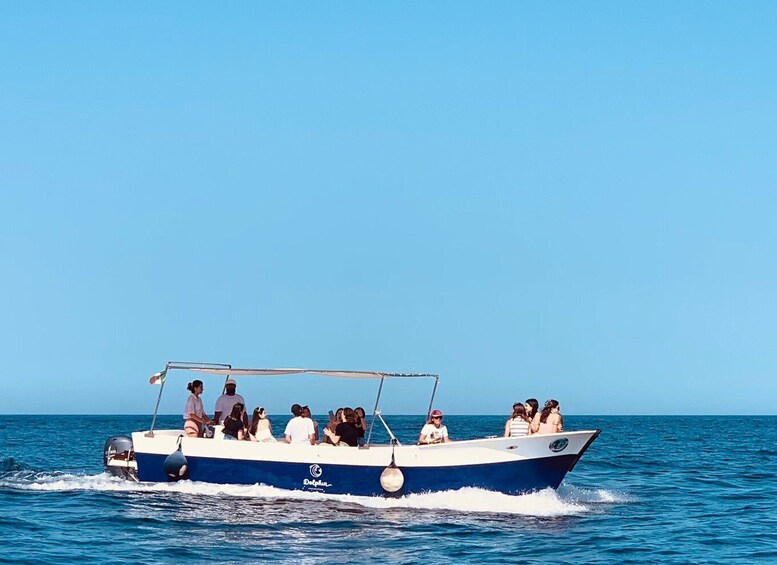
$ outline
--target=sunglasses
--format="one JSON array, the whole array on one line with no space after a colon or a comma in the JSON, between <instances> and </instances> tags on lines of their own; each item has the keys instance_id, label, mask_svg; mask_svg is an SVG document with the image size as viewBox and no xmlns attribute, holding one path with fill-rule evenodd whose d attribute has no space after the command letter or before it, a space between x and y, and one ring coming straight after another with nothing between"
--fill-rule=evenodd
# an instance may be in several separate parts
<instances>
[{"instance_id":1,"label":"sunglasses","mask_svg":"<svg viewBox=\"0 0 777 565\"><path fill-rule=\"evenodd\" d=\"M430 419L435 420L440 420L443 418L440 416L434 416Z\"/></svg>"}]
</instances>

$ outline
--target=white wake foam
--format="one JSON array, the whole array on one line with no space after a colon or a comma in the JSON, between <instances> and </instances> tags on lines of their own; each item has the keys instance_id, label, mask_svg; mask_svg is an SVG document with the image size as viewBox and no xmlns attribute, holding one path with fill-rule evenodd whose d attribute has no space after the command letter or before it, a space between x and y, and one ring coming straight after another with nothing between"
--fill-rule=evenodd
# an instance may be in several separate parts
<instances>
[{"instance_id":1,"label":"white wake foam","mask_svg":"<svg viewBox=\"0 0 777 565\"><path fill-rule=\"evenodd\" d=\"M256 498L268 500L327 500L354 504L373 509L392 509L447 510L453 512L515 514L539 517L553 517L586 514L592 510L591 505L627 503L633 501L628 495L602 489L590 490L582 489L569 485L563 485L556 491L549 489L523 495L511 495L474 488L464 488L454 491L409 495L399 498L368 497L345 495L332 495L320 493L286 490L259 484L253 485L224 485L187 481L172 483L135 483L103 473L94 475L54 474L49 475L39 474L32 479L18 480L8 477L0 480L0 487L37 491L75 491L176 493L209 497L226 497Z\"/></svg>"},{"instance_id":2,"label":"white wake foam","mask_svg":"<svg viewBox=\"0 0 777 565\"><path fill-rule=\"evenodd\" d=\"M636 498L622 492L603 489L582 489L569 484L564 483L559 487L558 492L559 496L566 500L582 503L609 504L620 504L637 502Z\"/></svg>"}]
</instances>

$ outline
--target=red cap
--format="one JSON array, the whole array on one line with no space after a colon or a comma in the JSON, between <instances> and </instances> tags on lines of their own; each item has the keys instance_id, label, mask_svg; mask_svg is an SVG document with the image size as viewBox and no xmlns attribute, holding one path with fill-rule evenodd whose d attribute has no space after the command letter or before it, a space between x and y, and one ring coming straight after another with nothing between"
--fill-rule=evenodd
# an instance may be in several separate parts
<instances>
[{"instance_id":1,"label":"red cap","mask_svg":"<svg viewBox=\"0 0 777 565\"><path fill-rule=\"evenodd\" d=\"M442 417L443 415L443 413L438 409L436 409L432 411L430 415L432 417L438 417L436 416Z\"/></svg>"}]
</instances>

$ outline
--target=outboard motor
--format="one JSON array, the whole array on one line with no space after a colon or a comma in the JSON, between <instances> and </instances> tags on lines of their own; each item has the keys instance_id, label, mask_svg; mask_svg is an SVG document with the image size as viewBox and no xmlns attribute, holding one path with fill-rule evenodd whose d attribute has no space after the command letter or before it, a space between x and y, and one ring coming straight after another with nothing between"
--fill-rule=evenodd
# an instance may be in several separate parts
<instances>
[{"instance_id":1,"label":"outboard motor","mask_svg":"<svg viewBox=\"0 0 777 565\"><path fill-rule=\"evenodd\" d=\"M103 461L107 472L114 476L137 481L137 468L134 456L134 452L132 439L127 436L112 436L107 439L104 446L103 457Z\"/></svg>"},{"instance_id":2,"label":"outboard motor","mask_svg":"<svg viewBox=\"0 0 777 565\"><path fill-rule=\"evenodd\" d=\"M182 451L181 445L183 436L179 436L177 450L175 451L166 458L163 463L163 468L169 482L175 482L180 480L184 480L188 478L188 462Z\"/></svg>"},{"instance_id":3,"label":"outboard motor","mask_svg":"<svg viewBox=\"0 0 777 565\"><path fill-rule=\"evenodd\" d=\"M109 461L115 458L120 458L125 460L129 459L131 455L134 455L133 450L133 443L131 438L127 436L112 436L107 439L104 445L103 462L106 467Z\"/></svg>"}]
</instances>

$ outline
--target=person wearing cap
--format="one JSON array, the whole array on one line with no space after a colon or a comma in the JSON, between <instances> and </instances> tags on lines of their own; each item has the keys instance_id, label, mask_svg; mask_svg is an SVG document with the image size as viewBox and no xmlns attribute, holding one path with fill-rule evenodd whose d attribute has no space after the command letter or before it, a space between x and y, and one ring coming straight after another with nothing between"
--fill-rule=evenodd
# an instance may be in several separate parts
<instances>
[{"instance_id":1,"label":"person wearing cap","mask_svg":"<svg viewBox=\"0 0 777 565\"><path fill-rule=\"evenodd\" d=\"M236 393L236 381L230 377L225 381L225 393L220 396L216 401L214 419L219 424L223 424L226 417L231 413L234 406L239 402L245 407L245 401L243 397ZM248 427L247 417L244 413L245 427Z\"/></svg>"},{"instance_id":2,"label":"person wearing cap","mask_svg":"<svg viewBox=\"0 0 777 565\"><path fill-rule=\"evenodd\" d=\"M430 413L430 417L427 424L422 428L418 442L420 444L429 444L446 443L451 441L448 435L447 427L442 424L443 413L440 410L436 409Z\"/></svg>"},{"instance_id":3,"label":"person wearing cap","mask_svg":"<svg viewBox=\"0 0 777 565\"><path fill-rule=\"evenodd\" d=\"M315 432L312 419L303 417L302 414L302 406L296 403L291 406L291 412L294 417L288 423L285 429L284 434L285 442L291 444L304 444L308 443L315 446Z\"/></svg>"}]
</instances>

